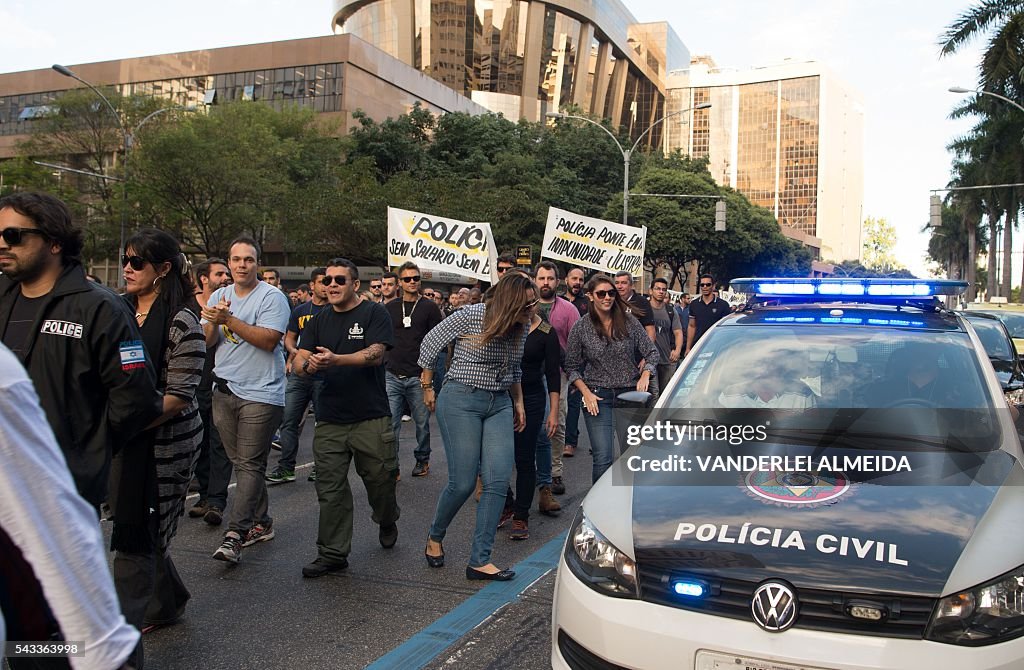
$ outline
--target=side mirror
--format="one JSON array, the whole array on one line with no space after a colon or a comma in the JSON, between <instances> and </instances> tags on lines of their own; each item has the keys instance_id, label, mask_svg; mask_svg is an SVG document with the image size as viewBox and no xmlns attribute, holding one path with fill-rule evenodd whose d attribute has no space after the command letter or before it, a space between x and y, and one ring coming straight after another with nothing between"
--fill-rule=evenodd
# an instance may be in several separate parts
<instances>
[{"instance_id":1,"label":"side mirror","mask_svg":"<svg viewBox=\"0 0 1024 670\"><path fill-rule=\"evenodd\" d=\"M635 391L628 391L622 393L617 396L617 399L626 402L635 403L641 405L645 405L653 395L649 392Z\"/></svg>"}]
</instances>

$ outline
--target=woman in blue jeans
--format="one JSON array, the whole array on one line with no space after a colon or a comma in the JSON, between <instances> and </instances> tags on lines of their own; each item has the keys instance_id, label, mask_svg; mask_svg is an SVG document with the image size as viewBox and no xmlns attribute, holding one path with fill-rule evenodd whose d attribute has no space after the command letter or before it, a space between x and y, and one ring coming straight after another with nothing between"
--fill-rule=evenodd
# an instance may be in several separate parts
<instances>
[{"instance_id":1,"label":"woman in blue jeans","mask_svg":"<svg viewBox=\"0 0 1024 670\"><path fill-rule=\"evenodd\" d=\"M638 320L629 311L629 307L618 294L611 279L605 275L595 275L584 288L592 301L587 315L579 319L570 332L567 344L565 367L570 385L574 385L581 393L585 420L593 453L592 481L596 482L615 460L615 436L614 411L617 395L626 391L647 391L650 378L659 362L657 349Z\"/></svg>"},{"instance_id":2,"label":"woman in blue jeans","mask_svg":"<svg viewBox=\"0 0 1024 670\"><path fill-rule=\"evenodd\" d=\"M418 362L422 370L420 379L426 408L436 412L448 463L448 482L439 499L425 550L426 561L434 568L444 565L443 539L450 523L474 490L478 473L482 479L483 491L478 507L474 538L466 575L468 579L505 581L514 578L514 571L496 567L491 561L491 552L514 461L514 432L522 431L525 425L525 412L521 387L521 362L533 308L537 301L537 292L531 278L518 273L508 273L496 285L489 301L461 308L432 329L422 341ZM455 345L442 390L435 399L432 384L436 355L453 340Z\"/></svg>"}]
</instances>

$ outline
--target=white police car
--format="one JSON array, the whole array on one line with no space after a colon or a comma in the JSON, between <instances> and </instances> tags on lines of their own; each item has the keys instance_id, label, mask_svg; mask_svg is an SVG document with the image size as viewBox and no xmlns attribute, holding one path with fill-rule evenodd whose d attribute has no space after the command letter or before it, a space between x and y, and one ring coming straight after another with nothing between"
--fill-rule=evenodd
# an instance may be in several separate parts
<instances>
[{"instance_id":1,"label":"white police car","mask_svg":"<svg viewBox=\"0 0 1024 670\"><path fill-rule=\"evenodd\" d=\"M1024 471L1020 444L999 383L974 330L962 317L942 309L933 295L960 293L962 283L903 280L749 280L735 280L732 287L758 294L749 307L717 323L692 350L644 425L620 425L620 437L633 445L589 492L571 527L559 564L553 605L552 664L556 669L657 668L712 670L1024 669Z\"/></svg>"}]
</instances>

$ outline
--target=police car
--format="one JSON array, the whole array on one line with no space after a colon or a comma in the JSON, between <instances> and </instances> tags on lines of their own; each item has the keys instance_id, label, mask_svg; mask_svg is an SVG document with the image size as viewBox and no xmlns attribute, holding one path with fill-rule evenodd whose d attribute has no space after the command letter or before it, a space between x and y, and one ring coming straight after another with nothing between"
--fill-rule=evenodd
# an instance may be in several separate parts
<instances>
[{"instance_id":1,"label":"police car","mask_svg":"<svg viewBox=\"0 0 1024 670\"><path fill-rule=\"evenodd\" d=\"M643 422L616 415L620 439L631 446L587 495L570 528L559 563L553 605L551 662L554 668L658 668L710 670L1024 669L1024 472L1020 443L998 380L973 327L963 317L943 309L935 296L959 294L965 285L949 281L837 279L745 279L731 285L757 295L744 309L718 322L696 345Z\"/></svg>"}]
</instances>

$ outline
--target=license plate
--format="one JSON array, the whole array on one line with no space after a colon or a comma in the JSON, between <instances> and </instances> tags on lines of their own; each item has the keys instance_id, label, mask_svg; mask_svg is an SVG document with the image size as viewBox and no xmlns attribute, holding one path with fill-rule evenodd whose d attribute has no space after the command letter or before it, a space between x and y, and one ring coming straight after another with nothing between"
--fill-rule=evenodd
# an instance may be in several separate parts
<instances>
[{"instance_id":1,"label":"license plate","mask_svg":"<svg viewBox=\"0 0 1024 670\"><path fill-rule=\"evenodd\" d=\"M810 666L799 664L792 664L762 659L753 658L722 653L701 650L696 653L695 670L830 670L819 666Z\"/></svg>"}]
</instances>

